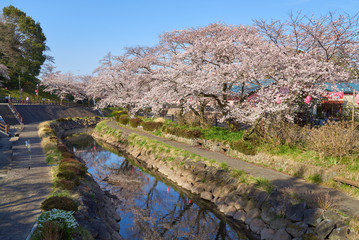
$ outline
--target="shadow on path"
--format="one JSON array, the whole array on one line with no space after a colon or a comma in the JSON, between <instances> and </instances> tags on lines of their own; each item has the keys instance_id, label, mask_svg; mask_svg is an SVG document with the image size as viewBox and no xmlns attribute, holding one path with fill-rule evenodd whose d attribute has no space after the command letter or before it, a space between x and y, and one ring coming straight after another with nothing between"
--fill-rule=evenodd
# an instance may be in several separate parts
<instances>
[{"instance_id":1,"label":"shadow on path","mask_svg":"<svg viewBox=\"0 0 359 240\"><path fill-rule=\"evenodd\" d=\"M45 161L45 157L40 144L40 139L37 134L37 124L25 125L18 141L13 143L13 156L10 164L10 168L4 177L0 179L0 238L3 240L24 240L28 235L41 211L40 206L42 201L51 193L52 181L50 174L50 168ZM25 145L25 141L30 141L31 145L31 162L29 152Z\"/></svg>"}]
</instances>

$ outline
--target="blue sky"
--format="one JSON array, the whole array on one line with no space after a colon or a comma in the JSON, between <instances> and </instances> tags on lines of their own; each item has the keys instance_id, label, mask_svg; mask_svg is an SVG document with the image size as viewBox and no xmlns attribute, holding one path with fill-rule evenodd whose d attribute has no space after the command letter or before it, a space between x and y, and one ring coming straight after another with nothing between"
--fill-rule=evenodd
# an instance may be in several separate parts
<instances>
[{"instance_id":1,"label":"blue sky","mask_svg":"<svg viewBox=\"0 0 359 240\"><path fill-rule=\"evenodd\" d=\"M295 12L301 10L305 13L318 15L333 11L345 12L352 15L359 11L359 0L216 0L134 0L130 1L122 0L0 0L0 8L10 5L15 6L40 23L47 38L47 44L51 50L48 54L53 56L58 70L75 74L90 74L99 64L99 60L109 52L115 55L120 55L125 47L132 46L152 46L156 44L160 34L177 29L205 26L214 22L222 22L235 25L242 24L251 25L253 19L285 19L291 11Z\"/></svg>"}]
</instances>

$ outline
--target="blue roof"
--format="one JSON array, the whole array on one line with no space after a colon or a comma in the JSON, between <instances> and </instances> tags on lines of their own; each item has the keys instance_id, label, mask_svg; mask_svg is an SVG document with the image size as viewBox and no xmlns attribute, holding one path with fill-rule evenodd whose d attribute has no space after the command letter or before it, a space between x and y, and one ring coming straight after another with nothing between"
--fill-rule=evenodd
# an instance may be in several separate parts
<instances>
[{"instance_id":1,"label":"blue roof","mask_svg":"<svg viewBox=\"0 0 359 240\"><path fill-rule=\"evenodd\" d=\"M352 93L355 88L356 92L359 92L359 83L336 83L338 84L325 83L326 87L326 91L333 92L337 92Z\"/></svg>"},{"instance_id":2,"label":"blue roof","mask_svg":"<svg viewBox=\"0 0 359 240\"><path fill-rule=\"evenodd\" d=\"M326 87L325 91L332 92L337 92L352 93L354 89L359 93L359 83L338 83L334 84L330 83L325 83ZM260 88L257 84L255 84L249 83L251 84L246 84L243 91L245 94L249 94L254 91ZM264 80L258 80L259 84L263 85L262 86L262 87L266 87L270 85L275 81L270 79L266 79ZM233 86L230 90L236 93L241 93L241 87L237 86Z\"/></svg>"},{"instance_id":3,"label":"blue roof","mask_svg":"<svg viewBox=\"0 0 359 240\"><path fill-rule=\"evenodd\" d=\"M256 84L249 83L244 86L244 91L243 89L244 94L249 94L256 90L260 88L260 86ZM264 80L258 80L258 82L261 86L262 87L266 87L270 85L275 81L270 79L266 79ZM242 89L240 86L232 86L232 88L230 90L236 93L241 93Z\"/></svg>"}]
</instances>

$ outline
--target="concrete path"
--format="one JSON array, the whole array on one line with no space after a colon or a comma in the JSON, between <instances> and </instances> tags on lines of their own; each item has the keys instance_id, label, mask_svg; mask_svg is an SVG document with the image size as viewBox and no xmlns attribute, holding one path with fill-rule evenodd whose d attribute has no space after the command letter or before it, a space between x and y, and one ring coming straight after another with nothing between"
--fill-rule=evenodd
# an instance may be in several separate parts
<instances>
[{"instance_id":1,"label":"concrete path","mask_svg":"<svg viewBox=\"0 0 359 240\"><path fill-rule=\"evenodd\" d=\"M19 140L12 144L13 157L9 164L4 164L0 165L1 170L0 181L0 240L25 240L32 228L37 218L41 211L40 206L42 201L50 194L52 186L52 182L50 174L50 169L45 160L44 154L40 144L40 139L37 133L37 124L30 124L25 126L20 135ZM29 151L25 146L25 141L30 141L31 145L31 161ZM6 142L3 138L0 142ZM3 149L5 152L9 150Z\"/></svg>"},{"instance_id":2,"label":"concrete path","mask_svg":"<svg viewBox=\"0 0 359 240\"><path fill-rule=\"evenodd\" d=\"M175 147L191 152L210 159L214 159L219 162L226 162L231 167L243 170L255 177L262 177L271 181L278 189L287 188L294 189L294 193L305 196L311 191L318 195L318 194L322 195L324 200L325 194L329 194L330 198L337 205L334 207L351 216L359 218L359 200L351 197L344 193L334 189L328 188L318 185L308 183L301 179L297 178L266 168L242 161L238 159L232 158L218 152L209 151L209 150L174 141L159 137L143 132L118 126L114 120L107 123L110 127L122 130L127 133L134 133L154 139Z\"/></svg>"}]
</instances>

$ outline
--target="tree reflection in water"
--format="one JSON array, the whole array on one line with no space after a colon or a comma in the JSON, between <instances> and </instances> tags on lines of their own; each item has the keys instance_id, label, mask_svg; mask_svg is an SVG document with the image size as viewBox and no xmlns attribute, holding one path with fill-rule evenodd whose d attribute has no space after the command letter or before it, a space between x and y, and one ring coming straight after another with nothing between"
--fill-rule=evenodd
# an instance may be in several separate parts
<instances>
[{"instance_id":1,"label":"tree reflection in water","mask_svg":"<svg viewBox=\"0 0 359 240\"><path fill-rule=\"evenodd\" d=\"M89 171L104 190L108 190L119 198L121 203L119 207L121 217L120 226L120 235L127 239L248 239L240 228L233 224L229 224L223 219L219 218L207 208L200 207L188 198L185 194L177 192L166 184L147 173L143 172L138 168L132 165L128 160L109 151L102 149L100 146L96 145L90 149L76 151L77 155L86 161Z\"/></svg>"}]
</instances>

